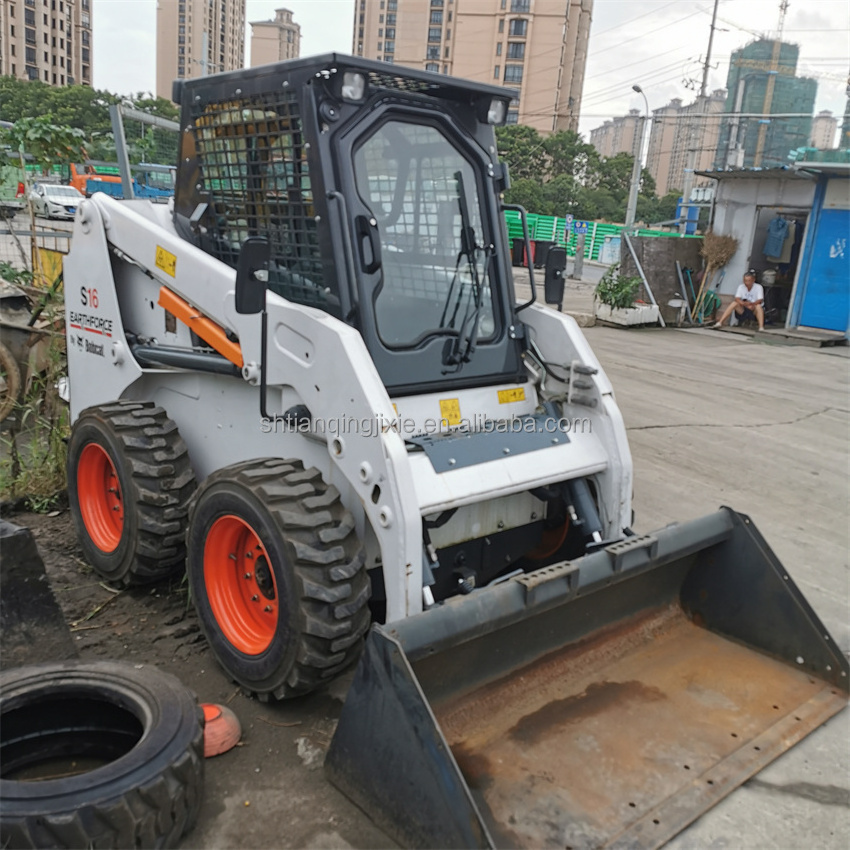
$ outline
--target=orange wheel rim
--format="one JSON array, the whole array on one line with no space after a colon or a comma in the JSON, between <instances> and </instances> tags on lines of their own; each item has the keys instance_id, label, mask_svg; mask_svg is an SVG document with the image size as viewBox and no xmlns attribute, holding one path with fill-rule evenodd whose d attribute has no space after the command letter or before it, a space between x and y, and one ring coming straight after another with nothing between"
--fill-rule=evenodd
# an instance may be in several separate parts
<instances>
[{"instance_id":1,"label":"orange wheel rim","mask_svg":"<svg viewBox=\"0 0 850 850\"><path fill-rule=\"evenodd\" d=\"M224 637L238 650L248 655L257 655L269 648L277 630L279 611L279 598L270 559L259 537L250 525L235 515L224 515L214 522L206 537L203 560L204 582L212 613Z\"/></svg>"},{"instance_id":2,"label":"orange wheel rim","mask_svg":"<svg viewBox=\"0 0 850 850\"><path fill-rule=\"evenodd\" d=\"M115 467L106 450L96 443L88 443L81 453L77 469L77 491L80 512L88 535L97 548L108 554L116 550L120 542L124 526L124 513L123 500L119 481Z\"/></svg>"}]
</instances>

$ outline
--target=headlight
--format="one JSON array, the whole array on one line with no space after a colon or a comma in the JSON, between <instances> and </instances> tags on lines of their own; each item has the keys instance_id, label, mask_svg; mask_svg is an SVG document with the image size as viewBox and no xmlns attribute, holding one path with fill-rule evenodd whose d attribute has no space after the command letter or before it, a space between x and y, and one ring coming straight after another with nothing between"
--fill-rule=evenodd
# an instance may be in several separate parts
<instances>
[{"instance_id":1,"label":"headlight","mask_svg":"<svg viewBox=\"0 0 850 850\"><path fill-rule=\"evenodd\" d=\"M506 105L505 101L494 97L491 101L487 114L487 123L494 125L500 125L504 123L506 115Z\"/></svg>"},{"instance_id":2,"label":"headlight","mask_svg":"<svg viewBox=\"0 0 850 850\"><path fill-rule=\"evenodd\" d=\"M351 71L346 71L343 75L343 81L341 91L341 95L344 100L351 101L359 101L363 100L366 90L366 78L362 73Z\"/></svg>"}]
</instances>

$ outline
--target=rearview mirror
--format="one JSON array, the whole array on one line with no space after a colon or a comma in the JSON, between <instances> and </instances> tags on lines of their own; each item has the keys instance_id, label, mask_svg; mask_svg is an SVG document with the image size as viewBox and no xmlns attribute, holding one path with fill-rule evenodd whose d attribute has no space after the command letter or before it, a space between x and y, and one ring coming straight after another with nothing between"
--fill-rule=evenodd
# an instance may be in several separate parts
<instances>
[{"instance_id":1,"label":"rearview mirror","mask_svg":"<svg viewBox=\"0 0 850 850\"><path fill-rule=\"evenodd\" d=\"M270 259L270 246L267 237L248 237L242 244L238 260L236 274L235 303L236 311L241 314L254 314L262 312L265 308L266 292L268 281L268 270Z\"/></svg>"},{"instance_id":2,"label":"rearview mirror","mask_svg":"<svg viewBox=\"0 0 850 850\"><path fill-rule=\"evenodd\" d=\"M566 250L559 246L554 246L549 249L545 263L544 296L546 304L557 305L559 312L562 308L565 288L564 272L566 268L567 260Z\"/></svg>"}]
</instances>

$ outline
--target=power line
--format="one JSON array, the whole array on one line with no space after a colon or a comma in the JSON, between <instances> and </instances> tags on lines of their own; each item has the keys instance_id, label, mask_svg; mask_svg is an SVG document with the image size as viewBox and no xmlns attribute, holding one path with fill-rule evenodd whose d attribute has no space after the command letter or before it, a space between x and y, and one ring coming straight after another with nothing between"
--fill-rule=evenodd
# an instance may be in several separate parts
<instances>
[{"instance_id":1,"label":"power line","mask_svg":"<svg viewBox=\"0 0 850 850\"><path fill-rule=\"evenodd\" d=\"M633 41L645 38L650 35L672 26L683 22L701 13L702 10L698 10L684 17L668 23L654 29L620 42L612 46L595 51L595 56L610 50L619 48Z\"/></svg>"},{"instance_id":2,"label":"power line","mask_svg":"<svg viewBox=\"0 0 850 850\"><path fill-rule=\"evenodd\" d=\"M602 103L611 100L625 92L627 84L624 82L620 82L595 91L588 92L585 87L582 97L582 105L584 106ZM662 81L657 80L658 75L667 74L674 68L681 65L681 61L676 61L660 68L650 73L640 75L641 81L651 81L655 84L659 84ZM678 79L681 75L678 71L668 78L671 79Z\"/></svg>"},{"instance_id":3,"label":"power line","mask_svg":"<svg viewBox=\"0 0 850 850\"><path fill-rule=\"evenodd\" d=\"M677 4L677 0L673 0L659 9L652 9L642 14L600 32L595 33L591 31L590 38L604 35L631 24L638 20L651 15L656 15L665 9Z\"/></svg>"},{"instance_id":4,"label":"power line","mask_svg":"<svg viewBox=\"0 0 850 850\"><path fill-rule=\"evenodd\" d=\"M653 61L660 57L657 55L652 57L640 59L633 62L618 66L617 71L632 67L635 65ZM585 78L585 82L602 77L611 77L611 72L601 72ZM690 56L680 61L692 61L693 57ZM669 51L665 54L661 54L661 56L669 55L675 51ZM676 48L679 49L691 49L689 48ZM679 60L671 64L677 64Z\"/></svg>"}]
</instances>

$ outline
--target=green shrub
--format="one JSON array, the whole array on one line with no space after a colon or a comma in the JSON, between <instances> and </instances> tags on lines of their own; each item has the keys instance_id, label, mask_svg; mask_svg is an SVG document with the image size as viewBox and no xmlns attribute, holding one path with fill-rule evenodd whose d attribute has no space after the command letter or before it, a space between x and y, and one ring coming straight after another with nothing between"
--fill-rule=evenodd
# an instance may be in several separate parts
<instances>
[{"instance_id":1,"label":"green shrub","mask_svg":"<svg viewBox=\"0 0 850 850\"><path fill-rule=\"evenodd\" d=\"M620 264L614 264L607 269L596 288L595 297L602 303L614 308L629 308L634 306L641 284L641 278L637 276L628 277L620 274Z\"/></svg>"}]
</instances>

